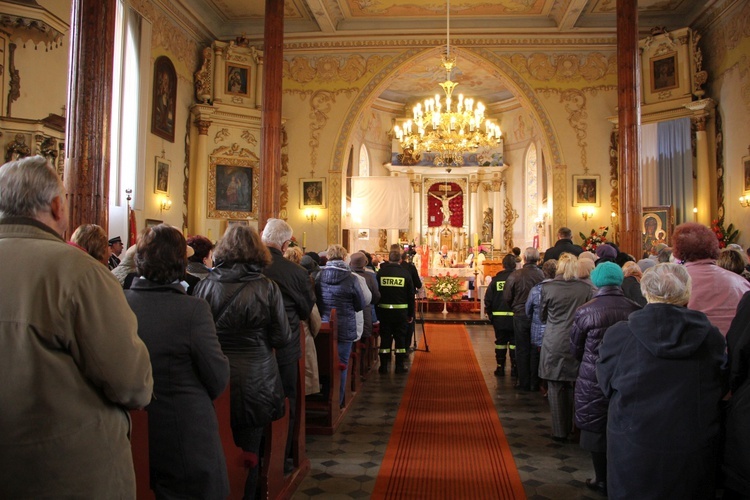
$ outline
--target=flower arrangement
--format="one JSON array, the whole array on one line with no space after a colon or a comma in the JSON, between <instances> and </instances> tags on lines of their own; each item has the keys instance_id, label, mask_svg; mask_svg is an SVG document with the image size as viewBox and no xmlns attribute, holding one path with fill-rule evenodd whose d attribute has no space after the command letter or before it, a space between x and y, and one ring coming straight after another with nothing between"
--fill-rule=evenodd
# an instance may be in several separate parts
<instances>
[{"instance_id":1,"label":"flower arrangement","mask_svg":"<svg viewBox=\"0 0 750 500\"><path fill-rule=\"evenodd\" d=\"M725 229L723 223L723 219L721 219L712 221L711 229L715 234L719 242L719 248L721 249L725 248L730 244L735 242L739 235L739 230L736 230L731 222Z\"/></svg>"},{"instance_id":2,"label":"flower arrangement","mask_svg":"<svg viewBox=\"0 0 750 500\"><path fill-rule=\"evenodd\" d=\"M606 236L608 231L608 227L603 226L598 228L602 233L598 233L596 229L592 229L590 234L588 237L581 232L579 232L579 236L582 238L583 242L581 245L584 250L594 252L599 245L605 244L607 240Z\"/></svg>"},{"instance_id":3,"label":"flower arrangement","mask_svg":"<svg viewBox=\"0 0 750 500\"><path fill-rule=\"evenodd\" d=\"M445 301L452 300L461 293L461 282L457 277L448 274L444 275L438 275L432 283L425 286L433 298Z\"/></svg>"}]
</instances>

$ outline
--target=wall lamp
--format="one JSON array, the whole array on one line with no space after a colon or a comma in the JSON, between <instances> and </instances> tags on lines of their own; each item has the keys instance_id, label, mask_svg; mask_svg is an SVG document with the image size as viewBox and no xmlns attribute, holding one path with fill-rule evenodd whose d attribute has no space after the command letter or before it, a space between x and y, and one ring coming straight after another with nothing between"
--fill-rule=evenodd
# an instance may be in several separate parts
<instances>
[{"instance_id":1,"label":"wall lamp","mask_svg":"<svg viewBox=\"0 0 750 500\"><path fill-rule=\"evenodd\" d=\"M317 210L311 209L306 209L305 212L305 217L311 224L318 218L318 214Z\"/></svg>"},{"instance_id":2,"label":"wall lamp","mask_svg":"<svg viewBox=\"0 0 750 500\"><path fill-rule=\"evenodd\" d=\"M172 202L170 198L169 197L165 197L161 199L160 204L160 210L163 214L163 211L168 211L170 210L172 206Z\"/></svg>"},{"instance_id":3,"label":"wall lamp","mask_svg":"<svg viewBox=\"0 0 750 500\"><path fill-rule=\"evenodd\" d=\"M594 216L594 209L592 208L584 208L582 209L581 210L581 217L582 217L584 221L586 221Z\"/></svg>"},{"instance_id":4,"label":"wall lamp","mask_svg":"<svg viewBox=\"0 0 750 500\"><path fill-rule=\"evenodd\" d=\"M750 207L750 196L746 196L748 195L739 197L739 201L741 206L746 208L749 207Z\"/></svg>"}]
</instances>

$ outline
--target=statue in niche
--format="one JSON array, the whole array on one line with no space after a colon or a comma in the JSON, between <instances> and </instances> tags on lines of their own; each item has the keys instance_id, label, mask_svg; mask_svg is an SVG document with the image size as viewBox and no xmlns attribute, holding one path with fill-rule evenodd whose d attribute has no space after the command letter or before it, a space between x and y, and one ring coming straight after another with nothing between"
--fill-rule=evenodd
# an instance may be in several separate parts
<instances>
[{"instance_id":1,"label":"statue in niche","mask_svg":"<svg viewBox=\"0 0 750 500\"><path fill-rule=\"evenodd\" d=\"M211 76L211 62L213 54L211 47L205 47L203 50L203 63L200 69L194 73L195 97L199 103L205 103L211 100L211 86L212 81Z\"/></svg>"},{"instance_id":2,"label":"statue in niche","mask_svg":"<svg viewBox=\"0 0 750 500\"><path fill-rule=\"evenodd\" d=\"M414 154L413 148L404 148L403 153L397 155L399 161L401 165L408 166L416 165L421 159L421 154L419 153Z\"/></svg>"},{"instance_id":3,"label":"statue in niche","mask_svg":"<svg viewBox=\"0 0 750 500\"><path fill-rule=\"evenodd\" d=\"M484 211L483 214L482 237L482 241L488 242L492 240L493 226L493 210L491 207Z\"/></svg>"},{"instance_id":4,"label":"statue in niche","mask_svg":"<svg viewBox=\"0 0 750 500\"><path fill-rule=\"evenodd\" d=\"M7 145L6 156L5 155L6 162L16 160L20 158L26 157L30 155L30 147L26 144L24 135L20 133L15 135L15 140L11 142Z\"/></svg>"}]
</instances>

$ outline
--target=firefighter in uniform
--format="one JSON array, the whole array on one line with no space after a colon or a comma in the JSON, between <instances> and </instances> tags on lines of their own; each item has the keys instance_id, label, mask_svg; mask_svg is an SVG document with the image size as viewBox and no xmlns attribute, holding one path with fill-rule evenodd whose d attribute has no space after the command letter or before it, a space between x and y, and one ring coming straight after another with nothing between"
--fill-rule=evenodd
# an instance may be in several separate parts
<instances>
[{"instance_id":1,"label":"firefighter in uniform","mask_svg":"<svg viewBox=\"0 0 750 500\"><path fill-rule=\"evenodd\" d=\"M495 333L495 354L497 367L494 373L498 376L505 376L506 354L508 350L511 363L511 375L516 377L515 348L515 340L513 322L513 311L510 305L502 298L506 280L516 268L516 257L512 254L507 254L502 261L504 269L496 274L489 285L484 297L485 309L491 320Z\"/></svg>"},{"instance_id":2,"label":"firefighter in uniform","mask_svg":"<svg viewBox=\"0 0 750 500\"><path fill-rule=\"evenodd\" d=\"M396 356L395 373L405 373L409 371L406 365L408 354L408 324L414 321L415 301L415 288L409 271L400 265L401 251L397 248L390 250L388 262L381 265L377 275L378 284L381 295L377 315L380 322L380 345L379 354L380 362L379 373L388 373L391 358L392 346L395 340L395 352Z\"/></svg>"}]
</instances>

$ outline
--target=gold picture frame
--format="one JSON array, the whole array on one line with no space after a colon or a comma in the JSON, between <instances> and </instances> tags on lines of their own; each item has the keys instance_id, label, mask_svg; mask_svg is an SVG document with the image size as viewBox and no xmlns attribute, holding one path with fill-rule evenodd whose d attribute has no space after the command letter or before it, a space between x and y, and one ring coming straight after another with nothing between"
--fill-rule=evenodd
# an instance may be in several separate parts
<instances>
[{"instance_id":1,"label":"gold picture frame","mask_svg":"<svg viewBox=\"0 0 750 500\"><path fill-rule=\"evenodd\" d=\"M226 64L225 79L225 93L229 95L233 95L249 97L251 88L250 82L251 70L249 66L229 62Z\"/></svg>"},{"instance_id":2,"label":"gold picture frame","mask_svg":"<svg viewBox=\"0 0 750 500\"><path fill-rule=\"evenodd\" d=\"M674 222L671 205L664 205L664 206L642 207L642 235L643 239L642 250L650 253L654 247L660 243L670 245L673 231Z\"/></svg>"},{"instance_id":3,"label":"gold picture frame","mask_svg":"<svg viewBox=\"0 0 750 500\"><path fill-rule=\"evenodd\" d=\"M299 180L300 194L300 208L318 208L322 209L326 208L327 193L326 186L326 179L321 177L322 178L303 178Z\"/></svg>"},{"instance_id":4,"label":"gold picture frame","mask_svg":"<svg viewBox=\"0 0 750 500\"><path fill-rule=\"evenodd\" d=\"M601 206L601 187L599 175L573 175L573 189L572 198L574 207L583 206Z\"/></svg>"},{"instance_id":5,"label":"gold picture frame","mask_svg":"<svg viewBox=\"0 0 750 500\"><path fill-rule=\"evenodd\" d=\"M165 158L156 156L155 161L154 193L162 194L169 195L169 181L171 162Z\"/></svg>"},{"instance_id":6,"label":"gold picture frame","mask_svg":"<svg viewBox=\"0 0 750 500\"><path fill-rule=\"evenodd\" d=\"M223 157L210 156L208 183L208 204L207 217L223 219L243 219L256 218L258 210L260 177L259 168L256 162L252 162L249 158Z\"/></svg>"},{"instance_id":7,"label":"gold picture frame","mask_svg":"<svg viewBox=\"0 0 750 500\"><path fill-rule=\"evenodd\" d=\"M679 74L678 57L677 52L670 52L649 58L649 64L651 71L651 93L656 93L679 88Z\"/></svg>"}]
</instances>

